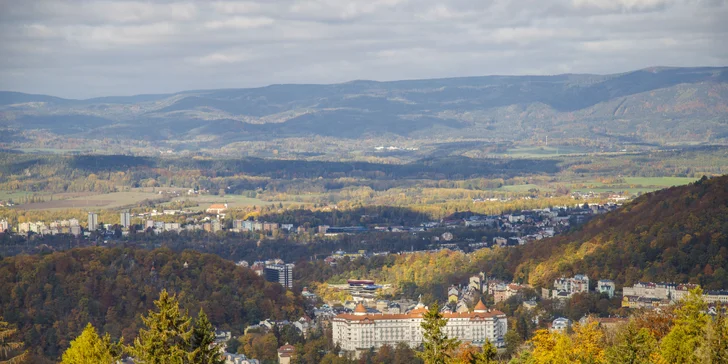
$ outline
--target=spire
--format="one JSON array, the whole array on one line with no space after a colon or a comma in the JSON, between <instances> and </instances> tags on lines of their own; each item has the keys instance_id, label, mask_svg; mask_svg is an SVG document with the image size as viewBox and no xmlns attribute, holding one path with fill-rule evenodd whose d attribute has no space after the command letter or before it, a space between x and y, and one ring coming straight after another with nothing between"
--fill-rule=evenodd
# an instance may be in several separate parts
<instances>
[{"instance_id":1,"label":"spire","mask_svg":"<svg viewBox=\"0 0 728 364\"><path fill-rule=\"evenodd\" d=\"M474 312L478 312L482 313L487 312L487 308L483 302L482 303L482 299L480 299L474 308Z\"/></svg>"}]
</instances>

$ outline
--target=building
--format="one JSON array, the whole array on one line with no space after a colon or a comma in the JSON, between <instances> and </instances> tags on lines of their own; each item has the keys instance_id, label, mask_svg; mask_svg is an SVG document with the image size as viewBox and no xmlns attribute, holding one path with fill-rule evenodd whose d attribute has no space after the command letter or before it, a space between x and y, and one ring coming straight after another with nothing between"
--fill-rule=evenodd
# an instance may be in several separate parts
<instances>
[{"instance_id":1,"label":"building","mask_svg":"<svg viewBox=\"0 0 728 364\"><path fill-rule=\"evenodd\" d=\"M211 221L211 228L212 232L218 232L222 230L222 225L220 221L216 219Z\"/></svg>"},{"instance_id":2,"label":"building","mask_svg":"<svg viewBox=\"0 0 728 364\"><path fill-rule=\"evenodd\" d=\"M264 270L264 275L267 281L272 282L276 282L280 283L284 287L289 288L293 288L293 272L294 264L266 264Z\"/></svg>"},{"instance_id":3,"label":"building","mask_svg":"<svg viewBox=\"0 0 728 364\"><path fill-rule=\"evenodd\" d=\"M290 363L292 358L295 353L295 348L294 346L287 343L286 344L286 345L280 347L277 352L278 352L278 360L279 364L288 364Z\"/></svg>"},{"instance_id":4,"label":"building","mask_svg":"<svg viewBox=\"0 0 728 364\"><path fill-rule=\"evenodd\" d=\"M164 229L164 231L173 231L177 232L181 230L181 227L179 223L164 223L163 227Z\"/></svg>"},{"instance_id":5,"label":"building","mask_svg":"<svg viewBox=\"0 0 728 364\"><path fill-rule=\"evenodd\" d=\"M568 319L563 317L560 317L553 320L551 327L551 331L564 332L568 330L571 325L571 320Z\"/></svg>"},{"instance_id":6,"label":"building","mask_svg":"<svg viewBox=\"0 0 728 364\"><path fill-rule=\"evenodd\" d=\"M120 225L124 228L129 228L131 225L131 215L127 210L126 212L122 212L120 215Z\"/></svg>"},{"instance_id":7,"label":"building","mask_svg":"<svg viewBox=\"0 0 728 364\"><path fill-rule=\"evenodd\" d=\"M671 301L667 299L663 299L652 297L629 295L624 295L622 301L622 308L641 308L652 309L656 308L665 307L671 305Z\"/></svg>"},{"instance_id":8,"label":"building","mask_svg":"<svg viewBox=\"0 0 728 364\"><path fill-rule=\"evenodd\" d=\"M610 299L611 298L614 297L615 289L615 284L613 281L609 280L599 280L597 285L597 289L599 293L603 293L608 295Z\"/></svg>"},{"instance_id":9,"label":"building","mask_svg":"<svg viewBox=\"0 0 728 364\"><path fill-rule=\"evenodd\" d=\"M528 300L523 302L523 307L528 310L532 310L536 308L538 304L537 303L535 300Z\"/></svg>"},{"instance_id":10,"label":"building","mask_svg":"<svg viewBox=\"0 0 728 364\"><path fill-rule=\"evenodd\" d=\"M704 293L703 298L707 304L711 304L715 303L728 304L728 291L724 290L718 291L708 291Z\"/></svg>"},{"instance_id":11,"label":"building","mask_svg":"<svg viewBox=\"0 0 728 364\"><path fill-rule=\"evenodd\" d=\"M206 210L206 213L211 214L216 214L218 215L225 212L228 208L228 204L226 203L224 204L213 204L209 206Z\"/></svg>"},{"instance_id":12,"label":"building","mask_svg":"<svg viewBox=\"0 0 728 364\"><path fill-rule=\"evenodd\" d=\"M481 273L478 275L476 275L469 278L469 282L468 286L473 289L479 292L482 292L485 279L484 280L484 275L485 274Z\"/></svg>"},{"instance_id":13,"label":"building","mask_svg":"<svg viewBox=\"0 0 728 364\"><path fill-rule=\"evenodd\" d=\"M691 289L698 287L696 284L680 284L660 282L661 283L645 282L639 282L630 287L623 287L623 296L632 296L648 298L660 300L668 300L674 302L679 301L687 295Z\"/></svg>"},{"instance_id":14,"label":"building","mask_svg":"<svg viewBox=\"0 0 728 364\"><path fill-rule=\"evenodd\" d=\"M225 352L221 357L225 360L225 364L260 364L260 361L256 359L250 359L245 356L246 355L240 354L233 354Z\"/></svg>"},{"instance_id":15,"label":"building","mask_svg":"<svg viewBox=\"0 0 728 364\"><path fill-rule=\"evenodd\" d=\"M460 293L457 287L453 286L451 286L448 290L448 303L456 303L459 299L459 295Z\"/></svg>"},{"instance_id":16,"label":"building","mask_svg":"<svg viewBox=\"0 0 728 364\"><path fill-rule=\"evenodd\" d=\"M421 345L423 341L421 323L428 308L421 303L412 310L404 314L394 314L368 313L366 308L360 302L352 313L339 314L332 320L333 330L333 341L345 351L357 353L368 350L372 348L376 349L386 344L394 346L400 342L404 342L413 348ZM446 312L442 314L448 321L444 331L448 336L480 346L489 341L498 347L504 347L504 336L507 330L507 319L505 314L499 311L488 309L480 300L472 312L452 313Z\"/></svg>"},{"instance_id":17,"label":"building","mask_svg":"<svg viewBox=\"0 0 728 364\"><path fill-rule=\"evenodd\" d=\"M580 274L576 274L573 278L564 278L564 277L554 280L554 288L551 293L551 297L556 298L568 298L572 295L576 293L584 293L589 291L589 280L588 276Z\"/></svg>"},{"instance_id":18,"label":"building","mask_svg":"<svg viewBox=\"0 0 728 364\"><path fill-rule=\"evenodd\" d=\"M264 262L256 261L249 267L259 276L265 276L265 264Z\"/></svg>"},{"instance_id":19,"label":"building","mask_svg":"<svg viewBox=\"0 0 728 364\"><path fill-rule=\"evenodd\" d=\"M77 237L81 235L82 231L80 226L76 225L74 225L70 227L70 233L75 236Z\"/></svg>"},{"instance_id":20,"label":"building","mask_svg":"<svg viewBox=\"0 0 728 364\"><path fill-rule=\"evenodd\" d=\"M263 225L263 231L268 232L273 232L278 230L279 229L279 225L278 223L264 222Z\"/></svg>"},{"instance_id":21,"label":"building","mask_svg":"<svg viewBox=\"0 0 728 364\"><path fill-rule=\"evenodd\" d=\"M10 230L10 225L7 220L3 219L4 220L0 220L0 233L7 231L9 232Z\"/></svg>"},{"instance_id":22,"label":"building","mask_svg":"<svg viewBox=\"0 0 728 364\"><path fill-rule=\"evenodd\" d=\"M93 212L89 212L88 215L88 223L87 227L88 231L96 231L98 228L98 216L97 214Z\"/></svg>"},{"instance_id":23,"label":"building","mask_svg":"<svg viewBox=\"0 0 728 364\"><path fill-rule=\"evenodd\" d=\"M506 238L498 237L494 237L493 240L493 245L501 247L505 247L507 245L508 241Z\"/></svg>"}]
</instances>

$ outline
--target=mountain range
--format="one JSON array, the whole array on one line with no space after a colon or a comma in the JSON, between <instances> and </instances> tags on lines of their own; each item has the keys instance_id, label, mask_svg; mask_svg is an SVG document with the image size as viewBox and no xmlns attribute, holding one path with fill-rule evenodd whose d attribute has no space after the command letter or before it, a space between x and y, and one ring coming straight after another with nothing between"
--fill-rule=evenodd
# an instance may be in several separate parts
<instances>
[{"instance_id":1,"label":"mountain range","mask_svg":"<svg viewBox=\"0 0 728 364\"><path fill-rule=\"evenodd\" d=\"M728 142L728 67L710 68L678 68L656 67L623 73L607 75L570 74L547 76L492 76L383 82L359 81L328 85L273 85L259 88L186 91L172 94L107 97L79 100L11 92L0 92L0 127L7 135L0 142L7 143L27 137L29 131L42 132L55 137L90 139L104 138L139 140L162 143L184 140L189 146L204 143L218 147L241 141L263 141L299 137L411 139L456 138L491 140L520 140L548 135L556 139L605 137L615 141L654 143Z\"/></svg>"}]
</instances>

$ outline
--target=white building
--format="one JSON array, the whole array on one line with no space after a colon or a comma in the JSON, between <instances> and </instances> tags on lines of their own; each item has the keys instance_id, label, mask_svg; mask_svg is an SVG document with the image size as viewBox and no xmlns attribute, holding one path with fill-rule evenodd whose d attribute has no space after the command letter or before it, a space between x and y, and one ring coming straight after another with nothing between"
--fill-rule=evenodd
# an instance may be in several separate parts
<instances>
[{"instance_id":1,"label":"white building","mask_svg":"<svg viewBox=\"0 0 728 364\"><path fill-rule=\"evenodd\" d=\"M722 305L728 304L728 291L724 290L720 290L716 291L708 291L704 293L703 298L706 302L710 304L719 303L724 304Z\"/></svg>"},{"instance_id":2,"label":"white building","mask_svg":"<svg viewBox=\"0 0 728 364\"><path fill-rule=\"evenodd\" d=\"M93 212L89 212L88 215L88 221L87 230L90 231L96 231L98 228L98 216L97 214Z\"/></svg>"},{"instance_id":3,"label":"white building","mask_svg":"<svg viewBox=\"0 0 728 364\"><path fill-rule=\"evenodd\" d=\"M3 219L4 220L0 220L0 232L10 231L10 225L7 220Z\"/></svg>"},{"instance_id":4,"label":"white building","mask_svg":"<svg viewBox=\"0 0 728 364\"><path fill-rule=\"evenodd\" d=\"M354 313L337 315L333 320L333 339L343 350L356 353L374 348L378 348L385 344L393 346L401 342L405 343L414 348L420 345L423 341L421 323L428 308L420 303L410 312L403 314L392 314L368 313L365 307L361 303L356 306ZM486 339L498 347L504 347L504 336L507 330L507 321L505 313L495 310L489 310L480 300L472 312L454 313L442 313L448 322L444 330L447 335L479 346L484 344Z\"/></svg>"},{"instance_id":5,"label":"white building","mask_svg":"<svg viewBox=\"0 0 728 364\"><path fill-rule=\"evenodd\" d=\"M611 299L614 295L615 291L615 283L611 280L599 280L597 284L597 289L599 293L606 293Z\"/></svg>"},{"instance_id":6,"label":"white building","mask_svg":"<svg viewBox=\"0 0 728 364\"><path fill-rule=\"evenodd\" d=\"M551 297L565 297L567 298L576 293L589 292L589 280L588 276L580 274L576 274L573 278L559 278L554 281L554 288L552 292Z\"/></svg>"},{"instance_id":7,"label":"white building","mask_svg":"<svg viewBox=\"0 0 728 364\"><path fill-rule=\"evenodd\" d=\"M566 318L560 317L553 320L551 328L552 331L563 332L565 332L571 325L571 320L570 320Z\"/></svg>"},{"instance_id":8,"label":"white building","mask_svg":"<svg viewBox=\"0 0 728 364\"><path fill-rule=\"evenodd\" d=\"M179 223L164 223L164 231L173 231L177 232L181 230L181 228Z\"/></svg>"},{"instance_id":9,"label":"white building","mask_svg":"<svg viewBox=\"0 0 728 364\"><path fill-rule=\"evenodd\" d=\"M125 228L126 228L130 227L131 223L131 216L129 212L122 212L120 215L120 225Z\"/></svg>"},{"instance_id":10,"label":"white building","mask_svg":"<svg viewBox=\"0 0 728 364\"><path fill-rule=\"evenodd\" d=\"M666 299L675 302L680 300L686 296L690 290L698 287L698 285L692 284L680 284L660 282L661 283L645 282L639 282L630 287L623 287L623 296L629 296L644 297L653 299Z\"/></svg>"}]
</instances>

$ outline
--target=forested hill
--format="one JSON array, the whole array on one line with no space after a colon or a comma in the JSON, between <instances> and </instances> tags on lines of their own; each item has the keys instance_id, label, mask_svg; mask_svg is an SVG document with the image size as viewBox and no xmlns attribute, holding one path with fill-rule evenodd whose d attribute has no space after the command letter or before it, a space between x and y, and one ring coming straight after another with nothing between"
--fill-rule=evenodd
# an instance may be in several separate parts
<instances>
[{"instance_id":1,"label":"forested hill","mask_svg":"<svg viewBox=\"0 0 728 364\"><path fill-rule=\"evenodd\" d=\"M70 100L41 95L0 92L0 130L16 139L37 137L46 142L54 135L62 138L96 140L100 138L119 140L180 141L185 143L168 143L171 148L197 148L220 147L241 141L310 137L343 138L347 139L407 137L417 139L458 137L517 140L550 136L557 138L592 138L596 136L653 143L698 141L716 143L728 139L728 127L725 117L728 106L728 68L675 68L656 67L611 75L497 76L383 82L359 81L328 85L274 85L263 88L190 91L169 95L147 95L76 100Z\"/></svg>"},{"instance_id":2,"label":"forested hill","mask_svg":"<svg viewBox=\"0 0 728 364\"><path fill-rule=\"evenodd\" d=\"M90 322L101 331L117 338L123 336L128 344L142 325L140 316L152 308L162 288L178 294L182 307L195 314L203 307L213 325L240 334L246 323L256 323L265 318L296 319L303 315L302 297L288 292L279 285L266 282L251 270L236 266L231 262L214 255L188 251L176 253L164 248L151 251L126 248L82 248L48 255L18 256L0 260L0 314L7 321L17 325L27 347L46 357L56 358L83 329Z\"/></svg>"},{"instance_id":3,"label":"forested hill","mask_svg":"<svg viewBox=\"0 0 728 364\"><path fill-rule=\"evenodd\" d=\"M497 265L514 274L514 278L524 280L536 285L547 286L558 276L585 273L592 279L614 279L618 285L630 285L638 281L667 281L700 283L707 289L728 288L728 175L710 179L704 178L690 185L670 188L647 194L613 212L599 217L581 227L577 231L555 238L490 255L480 263L486 271ZM505 260L506 267L502 266L500 260Z\"/></svg>"}]
</instances>

